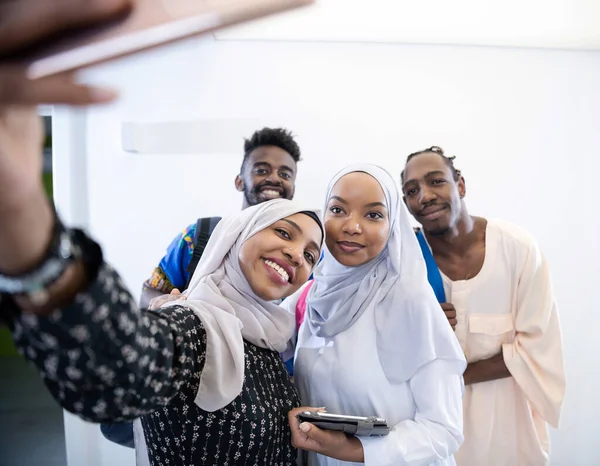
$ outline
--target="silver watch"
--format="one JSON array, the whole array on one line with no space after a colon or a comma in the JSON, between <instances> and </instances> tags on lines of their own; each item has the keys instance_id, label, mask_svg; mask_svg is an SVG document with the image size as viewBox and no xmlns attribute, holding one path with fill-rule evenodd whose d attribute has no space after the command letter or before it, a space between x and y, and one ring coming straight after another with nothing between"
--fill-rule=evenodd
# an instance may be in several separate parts
<instances>
[{"instance_id":1,"label":"silver watch","mask_svg":"<svg viewBox=\"0 0 600 466\"><path fill-rule=\"evenodd\" d=\"M11 276L0 273L0 293L12 295L22 295L27 296L32 303L40 306L46 303L49 297L48 288L62 276L67 268L80 254L78 254L79 247L74 244L70 232L64 228L58 219L56 219L52 242L44 260L36 269L17 276Z\"/></svg>"}]
</instances>

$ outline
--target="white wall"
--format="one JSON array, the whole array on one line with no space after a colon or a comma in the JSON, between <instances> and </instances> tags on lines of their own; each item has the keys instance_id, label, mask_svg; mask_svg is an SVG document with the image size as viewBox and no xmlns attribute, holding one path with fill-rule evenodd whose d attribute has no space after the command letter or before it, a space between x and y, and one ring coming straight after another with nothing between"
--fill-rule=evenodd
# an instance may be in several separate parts
<instances>
[{"instance_id":1,"label":"white wall","mask_svg":"<svg viewBox=\"0 0 600 466\"><path fill-rule=\"evenodd\" d=\"M597 373L596 344L600 315L593 277L600 276L599 216L596 196L600 146L600 53L481 48L351 44L214 42L205 40L188 42L112 64L88 73L88 80L116 85L124 95L116 105L79 114L60 111L55 117L57 128L76 128L72 136L54 134L63 151L55 151L57 201L71 219L89 227L136 294L174 234L200 216L230 213L240 208L241 198L232 185L241 161L241 129L251 124L288 124L297 133L305 159L299 166L297 200L320 207L326 183L335 171L351 161L377 162L398 175L408 153L435 144L458 156L456 163L467 179L469 208L473 214L509 219L528 228L537 236L550 261L562 316L568 388L561 429L553 434L553 465L599 465L598 434L600 377ZM237 151L231 151L231 141L224 142L220 154L128 154L121 149L121 122L155 122L235 119L246 123L229 125ZM69 419L67 426L70 466L133 465L132 453L101 440L96 427L83 429L80 422ZM87 456L76 445L95 445L100 453ZM215 147L220 141L210 141L205 147Z\"/></svg>"}]
</instances>

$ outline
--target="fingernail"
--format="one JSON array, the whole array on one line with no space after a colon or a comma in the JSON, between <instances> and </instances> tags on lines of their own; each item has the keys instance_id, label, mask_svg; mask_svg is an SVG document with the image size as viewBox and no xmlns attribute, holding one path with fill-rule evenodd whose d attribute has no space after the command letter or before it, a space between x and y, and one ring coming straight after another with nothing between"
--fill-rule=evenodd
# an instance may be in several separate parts
<instances>
[{"instance_id":1,"label":"fingernail","mask_svg":"<svg viewBox=\"0 0 600 466\"><path fill-rule=\"evenodd\" d=\"M116 91L111 90L104 88L91 88L90 91L90 96L93 101L98 102L107 102L115 99L118 95Z\"/></svg>"},{"instance_id":2,"label":"fingernail","mask_svg":"<svg viewBox=\"0 0 600 466\"><path fill-rule=\"evenodd\" d=\"M301 430L306 433L307 432L310 430L310 425L308 423L304 422L299 425L300 430Z\"/></svg>"}]
</instances>

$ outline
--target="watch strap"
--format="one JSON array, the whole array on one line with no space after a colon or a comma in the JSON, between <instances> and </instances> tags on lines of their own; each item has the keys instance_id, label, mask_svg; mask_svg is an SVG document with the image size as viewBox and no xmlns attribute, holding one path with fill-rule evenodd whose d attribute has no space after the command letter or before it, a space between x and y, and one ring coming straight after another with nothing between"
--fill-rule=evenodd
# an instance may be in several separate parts
<instances>
[{"instance_id":1,"label":"watch strap","mask_svg":"<svg viewBox=\"0 0 600 466\"><path fill-rule=\"evenodd\" d=\"M0 273L0 292L11 295L26 295L33 303L43 304L47 298L47 288L62 276L66 268L81 255L80 249L73 240L72 232L66 229L58 217L56 215L50 244L42 261L33 269L18 275L8 275Z\"/></svg>"}]
</instances>

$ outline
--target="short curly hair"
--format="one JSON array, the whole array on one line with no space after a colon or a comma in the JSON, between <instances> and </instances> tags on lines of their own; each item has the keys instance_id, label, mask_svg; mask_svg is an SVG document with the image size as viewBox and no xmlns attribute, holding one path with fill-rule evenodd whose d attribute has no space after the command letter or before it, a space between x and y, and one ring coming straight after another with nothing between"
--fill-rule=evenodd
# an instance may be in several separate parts
<instances>
[{"instance_id":1,"label":"short curly hair","mask_svg":"<svg viewBox=\"0 0 600 466\"><path fill-rule=\"evenodd\" d=\"M284 128L265 128L255 131L249 139L245 139L244 144L244 156L242 164L242 171L251 152L260 147L267 146L275 146L285 151L292 157L295 162L299 162L301 159L301 151L291 132Z\"/></svg>"}]
</instances>

